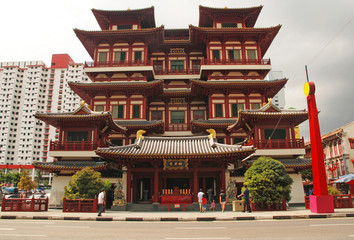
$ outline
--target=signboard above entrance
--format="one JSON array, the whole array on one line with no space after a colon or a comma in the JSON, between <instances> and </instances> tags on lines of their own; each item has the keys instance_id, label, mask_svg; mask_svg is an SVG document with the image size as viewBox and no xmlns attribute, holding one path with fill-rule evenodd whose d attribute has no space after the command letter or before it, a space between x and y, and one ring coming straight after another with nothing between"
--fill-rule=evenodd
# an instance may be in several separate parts
<instances>
[{"instance_id":1,"label":"signboard above entrance","mask_svg":"<svg viewBox=\"0 0 354 240\"><path fill-rule=\"evenodd\" d=\"M176 159L178 160L172 159L164 159L164 166L163 170L188 170L188 159Z\"/></svg>"}]
</instances>

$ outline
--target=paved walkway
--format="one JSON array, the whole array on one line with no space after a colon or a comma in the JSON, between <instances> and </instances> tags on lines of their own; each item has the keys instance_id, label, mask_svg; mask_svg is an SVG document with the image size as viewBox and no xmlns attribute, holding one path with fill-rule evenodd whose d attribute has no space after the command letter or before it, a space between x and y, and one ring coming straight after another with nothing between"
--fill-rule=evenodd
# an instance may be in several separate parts
<instances>
[{"instance_id":1,"label":"paved walkway","mask_svg":"<svg viewBox=\"0 0 354 240\"><path fill-rule=\"evenodd\" d=\"M50 209L46 212L0 212L0 219L30 219L53 220L75 220L98 221L228 221L251 220L282 219L295 219L318 218L333 218L354 217L354 208L336 209L334 213L319 213L321 214L312 213L308 210L304 209L304 207L292 207L286 211L263 211L248 213L228 211L223 212L219 211L210 211L203 213L192 211L148 212L113 211L108 210L102 214L102 217L97 217L97 213L63 213L61 209Z\"/></svg>"}]
</instances>

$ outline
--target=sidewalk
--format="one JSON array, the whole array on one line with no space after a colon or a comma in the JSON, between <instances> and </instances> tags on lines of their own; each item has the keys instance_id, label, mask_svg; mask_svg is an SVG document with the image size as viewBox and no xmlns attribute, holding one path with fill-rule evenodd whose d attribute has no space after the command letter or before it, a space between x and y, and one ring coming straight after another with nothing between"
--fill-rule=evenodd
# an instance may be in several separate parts
<instances>
[{"instance_id":1,"label":"sidewalk","mask_svg":"<svg viewBox=\"0 0 354 240\"><path fill-rule=\"evenodd\" d=\"M119 211L112 211L108 210L102 214L102 217L97 217L97 213L63 213L61 209L50 209L46 212L0 212L0 219L29 219L52 220L73 220L96 221L228 221L251 220L289 219L325 218L333 218L354 217L354 208L335 209L335 213L323 213L319 214L313 213L303 207L292 207L286 211L263 211L248 213L228 211L223 212L219 211L210 211L203 213L192 211L188 211L152 212L141 212Z\"/></svg>"}]
</instances>

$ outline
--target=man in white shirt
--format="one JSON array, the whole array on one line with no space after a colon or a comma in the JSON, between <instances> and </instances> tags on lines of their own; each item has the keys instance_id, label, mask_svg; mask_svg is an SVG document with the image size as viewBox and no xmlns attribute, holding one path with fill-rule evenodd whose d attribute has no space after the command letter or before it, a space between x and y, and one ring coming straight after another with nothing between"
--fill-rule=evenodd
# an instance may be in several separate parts
<instances>
[{"instance_id":1,"label":"man in white shirt","mask_svg":"<svg viewBox=\"0 0 354 240\"><path fill-rule=\"evenodd\" d=\"M205 193L201 190L203 189L200 189L197 195L200 208L200 212L202 212L202 198L204 194Z\"/></svg>"},{"instance_id":2,"label":"man in white shirt","mask_svg":"<svg viewBox=\"0 0 354 240\"><path fill-rule=\"evenodd\" d=\"M102 211L103 213L105 202L105 191L104 189L99 193L98 197L98 201L99 209L98 216L101 216Z\"/></svg>"}]
</instances>

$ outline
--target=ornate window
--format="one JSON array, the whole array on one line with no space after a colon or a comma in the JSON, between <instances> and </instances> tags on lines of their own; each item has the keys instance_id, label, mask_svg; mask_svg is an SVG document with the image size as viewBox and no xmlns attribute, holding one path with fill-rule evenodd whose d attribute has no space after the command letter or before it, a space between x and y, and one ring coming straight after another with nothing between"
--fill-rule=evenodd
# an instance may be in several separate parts
<instances>
[{"instance_id":1,"label":"ornate window","mask_svg":"<svg viewBox=\"0 0 354 240\"><path fill-rule=\"evenodd\" d=\"M185 112L183 111L171 111L171 123L184 123L185 121Z\"/></svg>"},{"instance_id":2,"label":"ornate window","mask_svg":"<svg viewBox=\"0 0 354 240\"><path fill-rule=\"evenodd\" d=\"M239 111L242 110L243 110L243 104L232 104L232 117L238 117Z\"/></svg>"},{"instance_id":3,"label":"ornate window","mask_svg":"<svg viewBox=\"0 0 354 240\"><path fill-rule=\"evenodd\" d=\"M162 115L162 111L151 111L151 120L161 120L163 119Z\"/></svg>"},{"instance_id":4,"label":"ornate window","mask_svg":"<svg viewBox=\"0 0 354 240\"><path fill-rule=\"evenodd\" d=\"M132 118L140 118L140 105L133 105L133 111Z\"/></svg>"},{"instance_id":5,"label":"ornate window","mask_svg":"<svg viewBox=\"0 0 354 240\"><path fill-rule=\"evenodd\" d=\"M112 117L116 119L120 119L124 118L123 110L124 112L124 106L122 105L113 105L112 108Z\"/></svg>"},{"instance_id":6,"label":"ornate window","mask_svg":"<svg viewBox=\"0 0 354 240\"><path fill-rule=\"evenodd\" d=\"M215 104L215 117L223 117L223 107L222 109L223 105L221 104Z\"/></svg>"}]
</instances>

